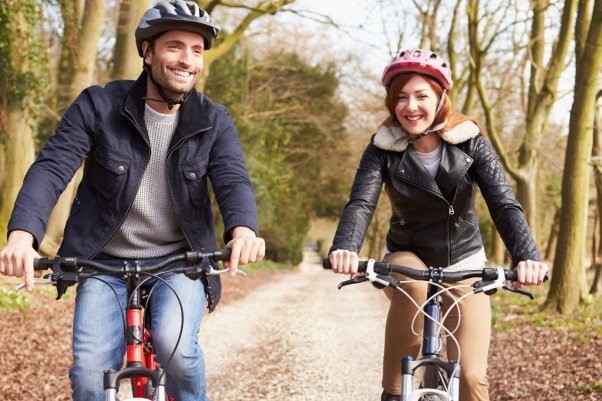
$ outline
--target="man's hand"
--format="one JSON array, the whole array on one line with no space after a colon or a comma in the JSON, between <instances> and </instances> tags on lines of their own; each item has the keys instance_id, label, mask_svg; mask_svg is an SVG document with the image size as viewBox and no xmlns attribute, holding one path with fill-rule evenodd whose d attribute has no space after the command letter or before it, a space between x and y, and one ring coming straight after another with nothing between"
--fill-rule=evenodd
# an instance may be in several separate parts
<instances>
[{"instance_id":1,"label":"man's hand","mask_svg":"<svg viewBox=\"0 0 602 401\"><path fill-rule=\"evenodd\" d=\"M261 261L265 255L265 242L263 238L257 237L254 231L247 227L240 226L234 228L232 232L233 238L225 245L232 250L230 261L224 262L224 266L230 270L230 275L235 276L238 266Z\"/></svg>"},{"instance_id":2,"label":"man's hand","mask_svg":"<svg viewBox=\"0 0 602 401\"><path fill-rule=\"evenodd\" d=\"M18 277L25 277L25 289L30 292L33 288L34 280L33 260L40 257L33 247L34 238L32 234L28 232L19 230L15 230L10 233L6 246L0 250L0 274Z\"/></svg>"}]
</instances>

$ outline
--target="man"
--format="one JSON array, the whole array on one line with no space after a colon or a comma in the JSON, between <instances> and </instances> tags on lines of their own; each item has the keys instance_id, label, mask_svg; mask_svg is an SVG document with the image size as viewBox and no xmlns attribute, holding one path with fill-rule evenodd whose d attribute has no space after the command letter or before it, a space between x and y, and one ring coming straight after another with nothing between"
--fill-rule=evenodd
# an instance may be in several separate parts
<instances>
[{"instance_id":1,"label":"man","mask_svg":"<svg viewBox=\"0 0 602 401\"><path fill-rule=\"evenodd\" d=\"M263 260L266 244L257 235L257 214L253 191L233 121L223 106L215 104L194 89L202 75L204 51L211 48L218 31L208 14L189 1L173 0L156 4L143 15L135 35L144 70L137 81L114 81L103 87L91 87L83 91L67 111L62 121L26 175L9 223L8 243L0 252L0 273L11 276L24 276L27 290L33 289L33 259L39 256L36 250L43 238L48 218L61 192L84 160L85 168L65 229L64 239L59 250L60 255L108 260L135 258L148 263L185 250L215 249L217 245L207 182L209 178L224 221L224 241L233 253L226 265L234 276L238 265ZM155 346L159 363L170 359L179 331L169 318L179 315L171 288L183 299L185 321L181 342L167 367L168 391L178 401L206 400L204 361L197 339L205 303L213 311L220 298L220 280L212 276L203 281L176 274L167 279L171 287L159 284L153 291L153 330L160 334ZM74 401L102 401L102 374L105 369L121 367L124 349L119 304L105 282L89 279L78 284L73 333L74 364L70 371ZM123 301L125 290L120 280L108 278Z\"/></svg>"}]
</instances>

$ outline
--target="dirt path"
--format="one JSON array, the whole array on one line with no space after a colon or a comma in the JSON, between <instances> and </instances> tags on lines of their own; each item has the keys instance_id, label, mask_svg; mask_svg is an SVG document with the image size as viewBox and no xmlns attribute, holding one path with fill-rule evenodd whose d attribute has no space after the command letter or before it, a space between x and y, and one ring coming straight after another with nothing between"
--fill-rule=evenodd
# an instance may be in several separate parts
<instances>
[{"instance_id":1,"label":"dirt path","mask_svg":"<svg viewBox=\"0 0 602 401\"><path fill-rule=\"evenodd\" d=\"M204 320L201 338L206 355L208 391L213 400L314 401L364 401L377 400L380 395L380 378L383 332L386 309L384 295L367 285L359 285L337 290L337 284L347 277L327 273L319 266L320 260L314 252L307 250L305 260L298 271L285 274L274 280L261 286L242 300L221 306ZM362 372L362 380L358 380L357 372Z\"/></svg>"},{"instance_id":2,"label":"dirt path","mask_svg":"<svg viewBox=\"0 0 602 401\"><path fill-rule=\"evenodd\" d=\"M305 262L297 269L288 273L270 273L254 274L243 280L224 278L224 299L215 312L204 317L201 339L206 353L208 389L213 401L377 401L379 397L383 331L386 309L386 297L368 284L336 289L339 281L346 278L322 271L316 254L308 252ZM515 308L504 310L498 318L507 320L506 330L495 330L492 338L489 362L490 397L492 401L538 400L555 401L601 401L602 339L598 324L585 336L573 332L568 316L566 326L547 326L535 323L530 315ZM0 308L0 401L69 401L71 397L67 371L71 364L71 324L73 309L73 288L62 301L54 301L54 289L39 288L27 297L32 305L23 311ZM0 289L12 294L17 281L1 278Z\"/></svg>"}]
</instances>

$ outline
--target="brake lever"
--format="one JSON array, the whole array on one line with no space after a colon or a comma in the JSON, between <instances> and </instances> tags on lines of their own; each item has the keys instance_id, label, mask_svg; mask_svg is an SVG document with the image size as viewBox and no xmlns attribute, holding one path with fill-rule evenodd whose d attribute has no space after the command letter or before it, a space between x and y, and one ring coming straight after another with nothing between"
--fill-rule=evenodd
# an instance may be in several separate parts
<instances>
[{"instance_id":1,"label":"brake lever","mask_svg":"<svg viewBox=\"0 0 602 401\"><path fill-rule=\"evenodd\" d=\"M346 280L342 282L339 283L338 287L339 291L342 287L354 284L358 284L370 280L365 276L359 276L352 279Z\"/></svg>"},{"instance_id":2,"label":"brake lever","mask_svg":"<svg viewBox=\"0 0 602 401\"><path fill-rule=\"evenodd\" d=\"M532 300L534 300L534 297L532 293L528 291L522 289L507 285L504 285L503 288L504 289L509 291L512 292L527 296L528 297Z\"/></svg>"},{"instance_id":3,"label":"brake lever","mask_svg":"<svg viewBox=\"0 0 602 401\"><path fill-rule=\"evenodd\" d=\"M494 294L498 288L500 288L529 297L532 301L534 298L533 294L525 290L513 287L507 284L504 273L504 269L501 267L497 267L498 277L494 281L482 282L478 281L473 284L475 294L482 292L488 295Z\"/></svg>"},{"instance_id":4,"label":"brake lever","mask_svg":"<svg viewBox=\"0 0 602 401\"><path fill-rule=\"evenodd\" d=\"M34 280L34 285L45 285L52 284L53 282L50 274L46 274L40 279L38 279ZM25 283L22 283L17 286L16 285L15 291L18 292L25 288Z\"/></svg>"}]
</instances>

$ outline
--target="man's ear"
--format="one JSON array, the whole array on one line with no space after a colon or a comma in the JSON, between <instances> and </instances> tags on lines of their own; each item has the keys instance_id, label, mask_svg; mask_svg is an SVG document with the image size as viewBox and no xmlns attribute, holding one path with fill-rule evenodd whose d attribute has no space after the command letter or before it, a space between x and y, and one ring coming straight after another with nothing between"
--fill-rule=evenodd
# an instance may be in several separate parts
<instances>
[{"instance_id":1,"label":"man's ear","mask_svg":"<svg viewBox=\"0 0 602 401\"><path fill-rule=\"evenodd\" d=\"M143 41L141 45L142 49L143 61L146 64L150 65L151 63L151 59L150 59L152 52L152 47L150 44L150 42L145 40L146 41Z\"/></svg>"}]
</instances>

